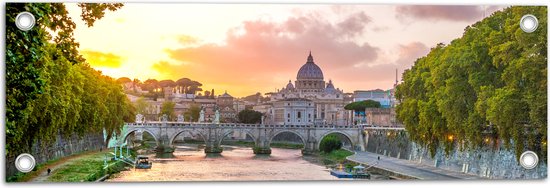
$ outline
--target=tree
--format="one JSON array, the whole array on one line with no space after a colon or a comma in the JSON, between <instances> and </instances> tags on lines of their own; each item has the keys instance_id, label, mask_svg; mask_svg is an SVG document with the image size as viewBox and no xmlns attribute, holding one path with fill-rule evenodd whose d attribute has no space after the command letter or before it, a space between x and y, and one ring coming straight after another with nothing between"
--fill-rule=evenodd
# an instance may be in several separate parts
<instances>
[{"instance_id":1,"label":"tree","mask_svg":"<svg viewBox=\"0 0 550 188\"><path fill-rule=\"evenodd\" d=\"M372 100L366 100L362 101L359 101L350 103L345 106L344 109L349 110L353 110L357 112L361 112L360 111L364 112L366 108L380 108L381 106L380 102Z\"/></svg>"},{"instance_id":2,"label":"tree","mask_svg":"<svg viewBox=\"0 0 550 188\"><path fill-rule=\"evenodd\" d=\"M159 88L159 85L157 80L155 79L147 79L146 82L145 80L141 86L142 89L150 92L154 92L155 89Z\"/></svg>"},{"instance_id":3,"label":"tree","mask_svg":"<svg viewBox=\"0 0 550 188\"><path fill-rule=\"evenodd\" d=\"M162 80L158 82L158 84L161 88L168 87L172 87L176 86L176 83L172 80Z\"/></svg>"},{"instance_id":4,"label":"tree","mask_svg":"<svg viewBox=\"0 0 550 188\"><path fill-rule=\"evenodd\" d=\"M448 155L456 145L465 146L459 149L475 149L483 146L496 144L496 140L502 140L507 148L514 148L517 160L525 149L541 154L545 160L547 152L547 113L547 97L547 7L535 7L513 6L500 11L466 28L462 37L454 40L449 45L439 44L433 48L427 56L417 59L412 67L403 73L403 83L397 86L396 97L400 102L396 109L397 119L403 122L412 140L428 147L432 156L441 146ZM519 27L518 21L524 14L534 14L539 20L540 26L534 33L525 33Z\"/></svg>"},{"instance_id":5,"label":"tree","mask_svg":"<svg viewBox=\"0 0 550 188\"><path fill-rule=\"evenodd\" d=\"M150 105L147 102L144 97L139 97L134 104L135 105L136 113L144 115L150 113L146 110L148 109Z\"/></svg>"},{"instance_id":6,"label":"tree","mask_svg":"<svg viewBox=\"0 0 550 188\"><path fill-rule=\"evenodd\" d=\"M251 124L260 123L263 115L262 113L257 111L246 109L239 112L238 115L239 122L243 123L247 123Z\"/></svg>"},{"instance_id":7,"label":"tree","mask_svg":"<svg viewBox=\"0 0 550 188\"><path fill-rule=\"evenodd\" d=\"M16 154L30 151L30 147L35 143L47 145L59 134L74 134L81 135L87 131L96 131L105 128L111 131L113 127L120 127L119 121L113 121L99 120L98 116L100 108L87 109L88 105L99 104L104 100L90 95L88 91L92 91L92 95L99 95L100 89L90 85L95 79L117 91L123 91L113 80L104 79L98 74L88 68L84 58L79 54L77 49L79 45L73 37L73 32L76 26L69 16L64 4L60 3L6 3L6 23L14 23L16 17L20 12L27 11L35 16L36 23L34 28L28 31L21 31L13 24L6 24L6 154L10 157ZM87 26L92 26L94 22L102 17L105 10L117 10L123 4L95 3L81 3L77 5L82 9L81 19L86 22ZM113 115L119 115L121 120L132 113L130 107L128 111L109 109ZM123 106L126 105L127 99L116 98L117 102Z\"/></svg>"},{"instance_id":8,"label":"tree","mask_svg":"<svg viewBox=\"0 0 550 188\"><path fill-rule=\"evenodd\" d=\"M129 78L127 77L126 77L121 77L117 79L116 82L120 84L123 84L128 83L133 81Z\"/></svg>"},{"instance_id":9,"label":"tree","mask_svg":"<svg viewBox=\"0 0 550 188\"><path fill-rule=\"evenodd\" d=\"M197 122L199 120L200 112L201 109L199 105L193 104L184 114L185 119L193 122Z\"/></svg>"},{"instance_id":10,"label":"tree","mask_svg":"<svg viewBox=\"0 0 550 188\"><path fill-rule=\"evenodd\" d=\"M319 149L325 153L329 153L335 150L337 150L341 148L342 147L342 143L339 138L335 135L328 135L322 139L319 146L320 147Z\"/></svg>"},{"instance_id":11,"label":"tree","mask_svg":"<svg viewBox=\"0 0 550 188\"><path fill-rule=\"evenodd\" d=\"M166 115L167 115L169 120L171 120L175 118L176 116L174 111L175 103L170 101L166 101L162 103L161 110L160 114L161 116Z\"/></svg>"}]
</instances>

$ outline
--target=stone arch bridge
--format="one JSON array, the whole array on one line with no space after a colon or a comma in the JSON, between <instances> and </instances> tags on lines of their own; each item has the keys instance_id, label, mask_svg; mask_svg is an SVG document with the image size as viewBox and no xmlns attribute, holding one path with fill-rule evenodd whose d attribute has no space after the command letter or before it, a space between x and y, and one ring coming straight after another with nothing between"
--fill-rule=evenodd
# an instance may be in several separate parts
<instances>
[{"instance_id":1,"label":"stone arch bridge","mask_svg":"<svg viewBox=\"0 0 550 188\"><path fill-rule=\"evenodd\" d=\"M234 132L239 132L244 133L251 137L255 142L254 153L259 154L267 154L271 153L270 145L273 138L279 134L285 132L293 133L300 137L304 145L302 153L306 154L310 154L319 150L320 141L326 136L330 134L335 133L342 135L348 139L353 149L365 151L365 142L363 134L363 125L349 126L315 125L276 125L254 124L218 123L175 122L162 121L158 122L125 123L121 139L117 139L119 144L123 144L129 135L135 133L136 138L141 139L144 131L153 136L158 146L173 147L172 143L177 136L181 133L187 132L194 136L198 136L203 139L206 145L205 153L218 153L222 152L221 144L226 137Z\"/></svg>"}]
</instances>

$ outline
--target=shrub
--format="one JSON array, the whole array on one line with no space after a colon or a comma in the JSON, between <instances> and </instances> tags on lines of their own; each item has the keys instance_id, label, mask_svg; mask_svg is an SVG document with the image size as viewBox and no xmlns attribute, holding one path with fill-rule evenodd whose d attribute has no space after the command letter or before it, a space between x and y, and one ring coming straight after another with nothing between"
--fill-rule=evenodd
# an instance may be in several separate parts
<instances>
[{"instance_id":1,"label":"shrub","mask_svg":"<svg viewBox=\"0 0 550 188\"><path fill-rule=\"evenodd\" d=\"M320 144L320 150L326 153L329 153L335 150L337 150L341 148L342 146L342 144L338 137L334 135L329 135L322 139L322 140Z\"/></svg>"}]
</instances>

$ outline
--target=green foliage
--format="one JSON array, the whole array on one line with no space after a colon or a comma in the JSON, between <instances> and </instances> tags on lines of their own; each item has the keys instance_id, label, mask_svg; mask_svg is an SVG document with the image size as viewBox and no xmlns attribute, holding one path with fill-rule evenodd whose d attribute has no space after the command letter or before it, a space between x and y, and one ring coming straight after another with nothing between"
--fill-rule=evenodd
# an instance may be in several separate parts
<instances>
[{"instance_id":1,"label":"green foliage","mask_svg":"<svg viewBox=\"0 0 550 188\"><path fill-rule=\"evenodd\" d=\"M168 120L173 120L176 116L174 111L175 103L170 101L164 101L161 107L161 116L165 114L168 116Z\"/></svg>"},{"instance_id":2,"label":"green foliage","mask_svg":"<svg viewBox=\"0 0 550 188\"><path fill-rule=\"evenodd\" d=\"M144 115L147 114L149 114L149 112L147 111L150 105L147 102L144 97L139 97L134 104L135 105L136 113Z\"/></svg>"},{"instance_id":3,"label":"green foliage","mask_svg":"<svg viewBox=\"0 0 550 188\"><path fill-rule=\"evenodd\" d=\"M426 56L416 60L414 66L403 73L403 83L397 86L396 97L400 102L396 109L397 118L404 124L412 139L423 145L427 145L433 156L439 145L443 147L447 154L457 145L463 145L465 149L475 149L483 146L485 136L503 140L508 149L513 146L518 157L526 149L541 153L546 159L547 114L547 8L543 6L513 6L500 11L466 28L462 37L454 40L448 45L439 44ZM519 27L519 21L524 14L534 14L539 20L539 28L534 33L525 33Z\"/></svg>"},{"instance_id":4,"label":"green foliage","mask_svg":"<svg viewBox=\"0 0 550 188\"><path fill-rule=\"evenodd\" d=\"M321 140L319 148L320 150L321 151L325 153L329 153L335 150L339 150L342 146L342 143L339 138L335 135L328 135Z\"/></svg>"},{"instance_id":5,"label":"green foliage","mask_svg":"<svg viewBox=\"0 0 550 188\"><path fill-rule=\"evenodd\" d=\"M252 110L246 109L239 112L238 115L239 122L244 123L249 123L251 124L260 123L263 114L260 112Z\"/></svg>"},{"instance_id":6,"label":"green foliage","mask_svg":"<svg viewBox=\"0 0 550 188\"><path fill-rule=\"evenodd\" d=\"M334 164L346 162L346 157L353 155L354 153L347 150L341 149L336 149L338 150L334 150L328 153L324 152L319 155L326 160L332 161L330 162Z\"/></svg>"},{"instance_id":7,"label":"green foliage","mask_svg":"<svg viewBox=\"0 0 550 188\"><path fill-rule=\"evenodd\" d=\"M80 55L77 50L78 44L74 39L72 33L76 26L69 16L64 4L60 3L7 3L6 8L6 136L6 152L9 157L19 153L30 152L31 146L36 143L39 147L48 145L60 134L66 137L77 135L81 136L86 133L99 133L105 129L110 136L114 133L119 133L125 121L131 121L134 115L133 108L119 84L112 79L91 68ZM82 17L90 25L97 19L101 17L97 12L102 12L106 9L115 10L122 4L105 4L101 6L94 4L78 4L86 12L92 12ZM34 28L28 31L20 31L13 23L17 14L23 11L28 11L36 17L36 24Z\"/></svg>"},{"instance_id":8,"label":"green foliage","mask_svg":"<svg viewBox=\"0 0 550 188\"><path fill-rule=\"evenodd\" d=\"M200 114L200 110L201 110L199 105L193 104L195 105L191 105L191 107L184 113L184 117L186 121L190 121L197 122L199 119Z\"/></svg>"},{"instance_id":9,"label":"green foliage","mask_svg":"<svg viewBox=\"0 0 550 188\"><path fill-rule=\"evenodd\" d=\"M129 82L133 82L132 81L130 78L126 77L121 77L117 79L116 82L120 84L124 84Z\"/></svg>"},{"instance_id":10,"label":"green foliage","mask_svg":"<svg viewBox=\"0 0 550 188\"><path fill-rule=\"evenodd\" d=\"M362 111L364 112L366 108L380 108L381 106L380 102L372 100L363 100L365 101L360 101L354 102L347 104L344 108L347 110L353 110L357 112Z\"/></svg>"}]
</instances>

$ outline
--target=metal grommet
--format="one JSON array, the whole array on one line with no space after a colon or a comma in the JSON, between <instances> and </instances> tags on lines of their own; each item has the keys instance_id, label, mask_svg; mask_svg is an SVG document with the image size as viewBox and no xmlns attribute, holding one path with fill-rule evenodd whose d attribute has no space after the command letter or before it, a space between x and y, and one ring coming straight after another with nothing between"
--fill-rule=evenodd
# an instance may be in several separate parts
<instances>
[{"instance_id":1,"label":"metal grommet","mask_svg":"<svg viewBox=\"0 0 550 188\"><path fill-rule=\"evenodd\" d=\"M522 154L520 157L520 165L526 169L531 169L535 168L538 164L539 159L536 153L535 153L531 151L527 151L523 153Z\"/></svg>"},{"instance_id":2,"label":"metal grommet","mask_svg":"<svg viewBox=\"0 0 550 188\"><path fill-rule=\"evenodd\" d=\"M16 158L15 163L16 168L21 172L25 173L29 172L33 170L36 164L35 160L33 156L27 153L22 153L24 154L21 154Z\"/></svg>"},{"instance_id":3,"label":"metal grommet","mask_svg":"<svg viewBox=\"0 0 550 188\"><path fill-rule=\"evenodd\" d=\"M32 13L26 12L21 12L16 16L15 23L16 25L20 30L27 31L33 28L35 24L35 18Z\"/></svg>"},{"instance_id":4,"label":"metal grommet","mask_svg":"<svg viewBox=\"0 0 550 188\"><path fill-rule=\"evenodd\" d=\"M520 21L520 27L523 31L527 33L531 33L535 31L537 29L538 25L538 20L534 15L528 14L522 17Z\"/></svg>"}]
</instances>

